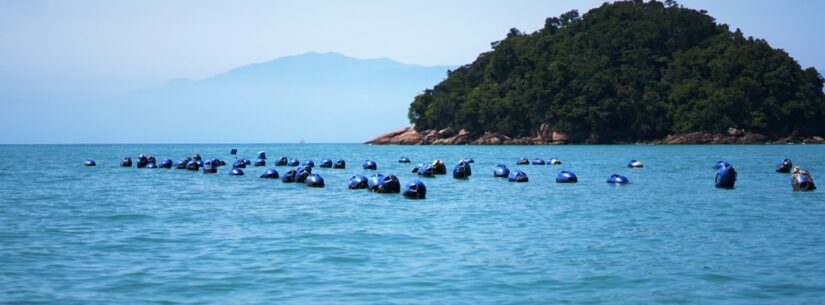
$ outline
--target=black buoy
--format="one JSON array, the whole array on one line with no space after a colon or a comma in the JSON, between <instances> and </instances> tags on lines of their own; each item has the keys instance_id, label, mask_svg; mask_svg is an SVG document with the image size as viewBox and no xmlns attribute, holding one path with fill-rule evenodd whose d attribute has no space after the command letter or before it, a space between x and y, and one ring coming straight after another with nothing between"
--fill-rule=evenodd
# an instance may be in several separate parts
<instances>
[{"instance_id":1,"label":"black buoy","mask_svg":"<svg viewBox=\"0 0 825 305\"><path fill-rule=\"evenodd\" d=\"M84 162L84 166L96 166L96 162L93 160L85 160Z\"/></svg>"},{"instance_id":2,"label":"black buoy","mask_svg":"<svg viewBox=\"0 0 825 305\"><path fill-rule=\"evenodd\" d=\"M333 165L333 168L336 169L342 169L346 168L346 164L345 160L341 159L338 160L337 159Z\"/></svg>"}]
</instances>

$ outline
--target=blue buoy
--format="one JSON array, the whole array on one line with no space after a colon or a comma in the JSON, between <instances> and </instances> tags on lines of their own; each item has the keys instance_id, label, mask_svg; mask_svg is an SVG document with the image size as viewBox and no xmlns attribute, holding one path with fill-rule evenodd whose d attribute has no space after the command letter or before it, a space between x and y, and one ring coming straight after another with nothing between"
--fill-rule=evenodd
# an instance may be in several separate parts
<instances>
[{"instance_id":1,"label":"blue buoy","mask_svg":"<svg viewBox=\"0 0 825 305\"><path fill-rule=\"evenodd\" d=\"M264 159L259 158L254 162L254 166L258 167L265 166L266 166L266 160Z\"/></svg>"},{"instance_id":2,"label":"blue buoy","mask_svg":"<svg viewBox=\"0 0 825 305\"><path fill-rule=\"evenodd\" d=\"M217 173L217 164L213 162L215 161L210 160L209 161L205 161L203 164L203 172L204 174Z\"/></svg>"},{"instance_id":3,"label":"blue buoy","mask_svg":"<svg viewBox=\"0 0 825 305\"><path fill-rule=\"evenodd\" d=\"M532 165L544 165L546 164L545 160L544 160L540 158L537 158L532 161Z\"/></svg>"},{"instance_id":4,"label":"blue buoy","mask_svg":"<svg viewBox=\"0 0 825 305\"><path fill-rule=\"evenodd\" d=\"M557 175L556 180L557 183L576 183L577 181L577 177L574 172L568 171L562 171Z\"/></svg>"},{"instance_id":5,"label":"blue buoy","mask_svg":"<svg viewBox=\"0 0 825 305\"><path fill-rule=\"evenodd\" d=\"M295 177L297 173L295 170L288 170L281 178L282 182L286 183L290 183L295 182Z\"/></svg>"},{"instance_id":6,"label":"blue buoy","mask_svg":"<svg viewBox=\"0 0 825 305\"><path fill-rule=\"evenodd\" d=\"M529 180L527 174L519 170L511 171L508 177L508 181L513 182L528 182Z\"/></svg>"},{"instance_id":7,"label":"blue buoy","mask_svg":"<svg viewBox=\"0 0 825 305\"><path fill-rule=\"evenodd\" d=\"M259 151L258 153L258 157L256 158L261 159L265 159L263 160L267 159L266 156L266 155L264 151Z\"/></svg>"},{"instance_id":8,"label":"blue buoy","mask_svg":"<svg viewBox=\"0 0 825 305\"><path fill-rule=\"evenodd\" d=\"M630 183L629 179L627 177L617 174L613 174L607 179L607 183L621 185Z\"/></svg>"},{"instance_id":9,"label":"blue buoy","mask_svg":"<svg viewBox=\"0 0 825 305\"><path fill-rule=\"evenodd\" d=\"M188 162L186 166L186 169L192 171L198 171L200 168L200 164L199 166L198 161L192 160Z\"/></svg>"},{"instance_id":10,"label":"blue buoy","mask_svg":"<svg viewBox=\"0 0 825 305\"><path fill-rule=\"evenodd\" d=\"M305 171L311 174L313 169L312 167L302 166L300 166L295 169L297 173L300 173L301 171Z\"/></svg>"},{"instance_id":11,"label":"blue buoy","mask_svg":"<svg viewBox=\"0 0 825 305\"><path fill-rule=\"evenodd\" d=\"M233 168L245 168L247 164L246 163L243 159L238 159L233 162Z\"/></svg>"},{"instance_id":12,"label":"blue buoy","mask_svg":"<svg viewBox=\"0 0 825 305\"><path fill-rule=\"evenodd\" d=\"M372 191L373 188L377 188L384 176L383 174L378 173L376 174L375 174L368 179L368 190Z\"/></svg>"},{"instance_id":13,"label":"blue buoy","mask_svg":"<svg viewBox=\"0 0 825 305\"><path fill-rule=\"evenodd\" d=\"M306 160L300 165L303 167L311 167L309 168L315 167L315 165L314 161L310 160Z\"/></svg>"},{"instance_id":14,"label":"blue buoy","mask_svg":"<svg viewBox=\"0 0 825 305\"><path fill-rule=\"evenodd\" d=\"M127 157L123 159L120 165L122 167L131 167L132 165L132 159L129 157Z\"/></svg>"},{"instance_id":15,"label":"blue buoy","mask_svg":"<svg viewBox=\"0 0 825 305\"><path fill-rule=\"evenodd\" d=\"M368 180L368 190L373 192L382 193L400 193L400 182L397 177L393 175L389 175L385 176L377 174Z\"/></svg>"},{"instance_id":16,"label":"blue buoy","mask_svg":"<svg viewBox=\"0 0 825 305\"><path fill-rule=\"evenodd\" d=\"M244 173L242 169L238 168L234 168L230 171L229 175L235 176L239 176L244 175Z\"/></svg>"},{"instance_id":17,"label":"blue buoy","mask_svg":"<svg viewBox=\"0 0 825 305\"><path fill-rule=\"evenodd\" d=\"M332 160L328 159L324 159L319 166L321 168L331 168L333 164Z\"/></svg>"},{"instance_id":18,"label":"blue buoy","mask_svg":"<svg viewBox=\"0 0 825 305\"><path fill-rule=\"evenodd\" d=\"M96 162L93 160L85 160L84 162L84 166L96 166Z\"/></svg>"},{"instance_id":19,"label":"blue buoy","mask_svg":"<svg viewBox=\"0 0 825 305\"><path fill-rule=\"evenodd\" d=\"M414 170L414 172L421 176L426 177L435 177L436 173L436 169L431 165L427 164L423 164L418 166L416 170Z\"/></svg>"},{"instance_id":20,"label":"blue buoy","mask_svg":"<svg viewBox=\"0 0 825 305\"><path fill-rule=\"evenodd\" d=\"M529 165L530 163L530 161L526 158L521 158L523 159L519 159L516 164L519 165Z\"/></svg>"},{"instance_id":21,"label":"blue buoy","mask_svg":"<svg viewBox=\"0 0 825 305\"><path fill-rule=\"evenodd\" d=\"M793 166L792 161L789 159L784 159L783 161L778 164L777 163L776 172L781 173L790 173Z\"/></svg>"},{"instance_id":22,"label":"blue buoy","mask_svg":"<svg viewBox=\"0 0 825 305\"><path fill-rule=\"evenodd\" d=\"M298 166L300 165L300 161L296 159L290 159L288 163L286 164L289 166Z\"/></svg>"},{"instance_id":23,"label":"blue buoy","mask_svg":"<svg viewBox=\"0 0 825 305\"><path fill-rule=\"evenodd\" d=\"M633 159L635 160L630 160L627 165L628 168L640 168L644 167L643 163L640 161Z\"/></svg>"},{"instance_id":24,"label":"blue buoy","mask_svg":"<svg viewBox=\"0 0 825 305\"><path fill-rule=\"evenodd\" d=\"M172 168L173 162L171 159L164 159L159 165L160 168L168 169Z\"/></svg>"},{"instance_id":25,"label":"blue buoy","mask_svg":"<svg viewBox=\"0 0 825 305\"><path fill-rule=\"evenodd\" d=\"M403 196L412 199L425 199L426 195L426 187L422 181L418 180L414 180L404 185Z\"/></svg>"},{"instance_id":26,"label":"blue buoy","mask_svg":"<svg viewBox=\"0 0 825 305\"><path fill-rule=\"evenodd\" d=\"M324 179L318 174L311 174L310 176L306 178L305 184L308 186L313 187L324 187Z\"/></svg>"},{"instance_id":27,"label":"blue buoy","mask_svg":"<svg viewBox=\"0 0 825 305\"><path fill-rule=\"evenodd\" d=\"M377 164L375 161L371 160L365 160L363 164L362 165L363 169L367 169L376 170L377 168Z\"/></svg>"},{"instance_id":28,"label":"blue buoy","mask_svg":"<svg viewBox=\"0 0 825 305\"><path fill-rule=\"evenodd\" d=\"M243 163L248 166L249 165L253 164L252 163L249 159L242 159Z\"/></svg>"},{"instance_id":29,"label":"blue buoy","mask_svg":"<svg viewBox=\"0 0 825 305\"><path fill-rule=\"evenodd\" d=\"M138 168L145 168L148 163L149 163L148 158L141 154L138 159L136 166Z\"/></svg>"},{"instance_id":30,"label":"blue buoy","mask_svg":"<svg viewBox=\"0 0 825 305\"><path fill-rule=\"evenodd\" d=\"M237 149L234 148L230 150L230 155L237 155Z\"/></svg>"},{"instance_id":31,"label":"blue buoy","mask_svg":"<svg viewBox=\"0 0 825 305\"><path fill-rule=\"evenodd\" d=\"M806 170L795 170L795 171L791 178L792 188L795 191L810 191L817 190L813 179L810 173Z\"/></svg>"},{"instance_id":32,"label":"blue buoy","mask_svg":"<svg viewBox=\"0 0 825 305\"><path fill-rule=\"evenodd\" d=\"M345 160L341 159L338 160L337 159L333 165L333 168L336 169L344 169L346 168L346 164Z\"/></svg>"},{"instance_id":33,"label":"blue buoy","mask_svg":"<svg viewBox=\"0 0 825 305\"><path fill-rule=\"evenodd\" d=\"M731 166L729 165L731 164L726 161L717 161L713 166L713 168L718 170L719 169L726 166Z\"/></svg>"},{"instance_id":34,"label":"blue buoy","mask_svg":"<svg viewBox=\"0 0 825 305\"><path fill-rule=\"evenodd\" d=\"M174 168L177 169L186 169L187 167L187 166L191 160L189 158L178 161L176 161L173 165Z\"/></svg>"},{"instance_id":35,"label":"blue buoy","mask_svg":"<svg viewBox=\"0 0 825 305\"><path fill-rule=\"evenodd\" d=\"M411 162L409 158L407 157L400 157L398 161L400 163L409 163Z\"/></svg>"},{"instance_id":36,"label":"blue buoy","mask_svg":"<svg viewBox=\"0 0 825 305\"><path fill-rule=\"evenodd\" d=\"M552 165L561 165L562 163L559 159L553 158L551 158L547 163L547 164Z\"/></svg>"},{"instance_id":37,"label":"blue buoy","mask_svg":"<svg viewBox=\"0 0 825 305\"><path fill-rule=\"evenodd\" d=\"M361 175L355 175L350 178L349 183L349 189L364 189L368 188L368 180L365 176Z\"/></svg>"},{"instance_id":38,"label":"blue buoy","mask_svg":"<svg viewBox=\"0 0 825 305\"><path fill-rule=\"evenodd\" d=\"M281 156L278 160L275 165L278 166L287 166L289 162L288 158L284 156Z\"/></svg>"},{"instance_id":39,"label":"blue buoy","mask_svg":"<svg viewBox=\"0 0 825 305\"><path fill-rule=\"evenodd\" d=\"M279 174L277 170L272 168L271 168L267 170L260 176L260 178L273 179L277 179L279 178Z\"/></svg>"},{"instance_id":40,"label":"blue buoy","mask_svg":"<svg viewBox=\"0 0 825 305\"><path fill-rule=\"evenodd\" d=\"M154 169L158 168L157 164L155 162L151 162L149 163L144 167L150 169Z\"/></svg>"},{"instance_id":41,"label":"blue buoy","mask_svg":"<svg viewBox=\"0 0 825 305\"><path fill-rule=\"evenodd\" d=\"M718 188L733 189L736 181L737 173L733 166L729 164L726 164L719 169L716 175L715 182L715 186Z\"/></svg>"},{"instance_id":42,"label":"blue buoy","mask_svg":"<svg viewBox=\"0 0 825 305\"><path fill-rule=\"evenodd\" d=\"M467 163L474 163L474 159L472 158L465 158L461 160L464 162Z\"/></svg>"},{"instance_id":43,"label":"blue buoy","mask_svg":"<svg viewBox=\"0 0 825 305\"><path fill-rule=\"evenodd\" d=\"M502 164L498 164L495 168L493 174L494 177L500 177L505 178L509 176L510 172L509 168L506 165Z\"/></svg>"},{"instance_id":44,"label":"blue buoy","mask_svg":"<svg viewBox=\"0 0 825 305\"><path fill-rule=\"evenodd\" d=\"M453 177L457 179L465 179L470 177L471 175L471 169L470 164L463 161L461 161L454 167L453 172Z\"/></svg>"}]
</instances>

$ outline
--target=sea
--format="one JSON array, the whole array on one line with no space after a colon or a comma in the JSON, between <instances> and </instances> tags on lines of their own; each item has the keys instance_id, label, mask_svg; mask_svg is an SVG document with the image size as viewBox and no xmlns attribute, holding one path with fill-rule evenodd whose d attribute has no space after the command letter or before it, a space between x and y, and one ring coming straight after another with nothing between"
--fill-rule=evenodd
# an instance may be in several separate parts
<instances>
[{"instance_id":1,"label":"sea","mask_svg":"<svg viewBox=\"0 0 825 305\"><path fill-rule=\"evenodd\" d=\"M792 192L789 174L775 172L776 165L785 158L825 180L825 145L599 145L525 146L376 146L360 144L150 144L144 145L0 145L0 303L10 304L825 304L825 189L809 192ZM270 165L280 156L302 160L345 159L346 169L314 168L327 184L322 189L257 177L269 167L246 167L244 176L229 176L230 166L221 167L216 174L170 169L119 168L120 159L145 154L176 161L198 153L205 157L234 161L233 147L239 158L255 159L258 151L265 151ZM426 200L406 199L401 195L347 189L351 175L395 174L403 184L419 178L427 187ZM410 171L415 164L444 160L449 170L463 158L473 158L471 178L463 180L446 175L423 179ZM726 160L739 171L735 189L715 189L713 163ZM497 163L527 173L530 182L516 183L491 175ZM558 158L563 165L515 165L519 158ZM557 184L554 177L563 169L576 173L578 184ZM618 186L605 183L614 172L629 177L630 184ZM361 165L366 159L377 161L378 170L363 170ZM630 159L642 160L644 168L631 169L626 166ZM410 157L412 164L398 163L401 156ZM96 167L83 166L88 158L96 161ZM290 167L274 167L283 175Z\"/></svg>"}]
</instances>

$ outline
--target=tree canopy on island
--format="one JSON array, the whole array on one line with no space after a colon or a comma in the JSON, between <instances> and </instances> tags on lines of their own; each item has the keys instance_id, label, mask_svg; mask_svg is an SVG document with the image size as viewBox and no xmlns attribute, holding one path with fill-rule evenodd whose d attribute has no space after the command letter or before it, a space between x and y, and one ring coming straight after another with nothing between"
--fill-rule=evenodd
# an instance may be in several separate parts
<instances>
[{"instance_id":1,"label":"tree canopy on island","mask_svg":"<svg viewBox=\"0 0 825 305\"><path fill-rule=\"evenodd\" d=\"M417 130L446 128L465 129L475 133L491 131L513 136L532 136L543 122L559 132L624 133L642 139L658 138L668 134L698 131L717 132L733 127L766 134L787 134L793 132L822 132L825 119L825 95L823 91L823 77L813 68L804 69L783 50L772 48L765 40L745 37L739 29L731 32L726 24L719 24L705 12L681 7L673 1L645 3L639 0L603 4L580 17L575 10L547 19L544 28L526 35L513 27L504 40L492 42L492 51L480 54L474 62L449 72L445 80L414 98L409 110L409 118Z\"/></svg>"}]
</instances>

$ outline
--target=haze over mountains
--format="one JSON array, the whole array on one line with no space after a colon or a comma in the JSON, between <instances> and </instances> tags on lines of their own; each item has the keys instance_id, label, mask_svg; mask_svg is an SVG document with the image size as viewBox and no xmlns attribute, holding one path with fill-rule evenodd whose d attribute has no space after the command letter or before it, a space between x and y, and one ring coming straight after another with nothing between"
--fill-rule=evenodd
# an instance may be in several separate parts
<instances>
[{"instance_id":1,"label":"haze over mountains","mask_svg":"<svg viewBox=\"0 0 825 305\"><path fill-rule=\"evenodd\" d=\"M159 88L143 89L100 103L83 103L83 107L96 107L95 111L72 111L76 113L106 113L106 117L77 115L65 117L60 114L66 111L58 102L39 110L50 125L43 130L46 142L115 143L296 143L301 139L313 143L361 142L388 129L409 124L406 115L410 103L415 96L444 79L449 66L428 67L404 64L388 59L356 59L336 53L307 53L240 67L204 80L174 80ZM18 128L44 128L37 122L15 120L14 115L7 115L9 128L13 124ZM3 142L14 143L32 143L9 135Z\"/></svg>"}]
</instances>

